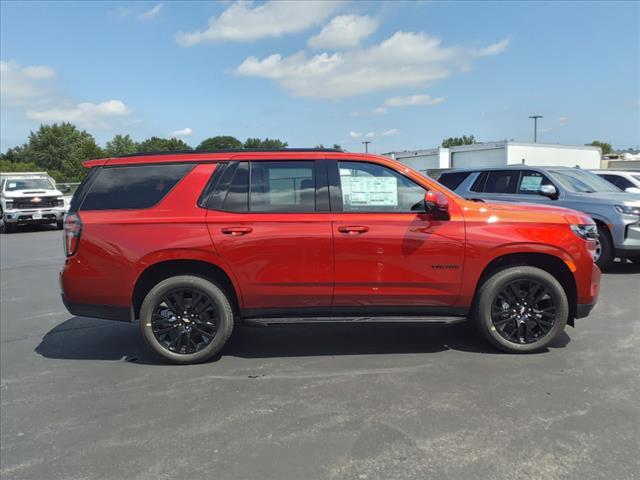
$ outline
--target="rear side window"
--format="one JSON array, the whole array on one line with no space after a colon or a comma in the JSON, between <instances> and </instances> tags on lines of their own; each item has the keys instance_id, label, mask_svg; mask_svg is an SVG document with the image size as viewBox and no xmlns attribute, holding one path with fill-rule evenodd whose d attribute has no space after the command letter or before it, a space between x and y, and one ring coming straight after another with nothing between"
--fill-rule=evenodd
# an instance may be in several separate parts
<instances>
[{"instance_id":1,"label":"rear side window","mask_svg":"<svg viewBox=\"0 0 640 480\"><path fill-rule=\"evenodd\" d=\"M453 172L451 173L444 173L438 178L438 182L449 188L450 190L454 190L459 187L462 182L472 173L470 172Z\"/></svg>"},{"instance_id":2,"label":"rear side window","mask_svg":"<svg viewBox=\"0 0 640 480\"><path fill-rule=\"evenodd\" d=\"M518 181L520 172L517 170L498 170L494 171L489 171L487 179L484 188L484 193L492 193L511 194L516 192L516 188Z\"/></svg>"},{"instance_id":3,"label":"rear side window","mask_svg":"<svg viewBox=\"0 0 640 480\"><path fill-rule=\"evenodd\" d=\"M260 161L251 163L250 212L315 212L315 169L313 161Z\"/></svg>"},{"instance_id":4,"label":"rear side window","mask_svg":"<svg viewBox=\"0 0 640 480\"><path fill-rule=\"evenodd\" d=\"M150 208L162 200L167 194L185 175L192 168L194 164L167 164L163 165L108 167L102 168L90 185L89 190L82 203L81 210L103 210L136 209Z\"/></svg>"},{"instance_id":5,"label":"rear side window","mask_svg":"<svg viewBox=\"0 0 640 480\"><path fill-rule=\"evenodd\" d=\"M633 183L627 179L621 176L617 175L606 174L604 175L599 175L609 182L623 190L627 189L625 188L636 187Z\"/></svg>"}]
</instances>

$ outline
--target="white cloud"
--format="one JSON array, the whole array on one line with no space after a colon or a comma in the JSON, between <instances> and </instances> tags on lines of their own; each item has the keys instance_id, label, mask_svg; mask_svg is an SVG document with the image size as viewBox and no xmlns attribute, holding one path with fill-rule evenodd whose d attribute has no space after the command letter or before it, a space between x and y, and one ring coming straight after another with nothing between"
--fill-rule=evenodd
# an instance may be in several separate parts
<instances>
[{"instance_id":1,"label":"white cloud","mask_svg":"<svg viewBox=\"0 0 640 480\"><path fill-rule=\"evenodd\" d=\"M358 138L362 137L362 133L358 132L351 131L350 133L350 137L354 138Z\"/></svg>"},{"instance_id":2,"label":"white cloud","mask_svg":"<svg viewBox=\"0 0 640 480\"><path fill-rule=\"evenodd\" d=\"M546 133L552 131L552 128L538 128L538 132L541 133Z\"/></svg>"},{"instance_id":3,"label":"white cloud","mask_svg":"<svg viewBox=\"0 0 640 480\"><path fill-rule=\"evenodd\" d=\"M375 132L371 131L369 132L365 135L365 137L370 138L374 138L375 136Z\"/></svg>"},{"instance_id":4,"label":"white cloud","mask_svg":"<svg viewBox=\"0 0 640 480\"><path fill-rule=\"evenodd\" d=\"M369 36L378 28L379 24L378 20L368 16L350 15L343 15L333 18L329 24L325 25L319 33L311 37L308 42L309 46L313 48L325 48L329 49L352 48L358 46L361 40Z\"/></svg>"},{"instance_id":5,"label":"white cloud","mask_svg":"<svg viewBox=\"0 0 640 480\"><path fill-rule=\"evenodd\" d=\"M438 97L434 98L427 94L420 94L422 95L398 96L389 98L385 102L385 106L390 107L420 106L427 106L440 104L445 102L447 100L443 97Z\"/></svg>"},{"instance_id":6,"label":"white cloud","mask_svg":"<svg viewBox=\"0 0 640 480\"><path fill-rule=\"evenodd\" d=\"M150 20L156 18L160 13L163 7L163 3L159 3L155 5L155 6L148 10L136 16L140 20Z\"/></svg>"},{"instance_id":7,"label":"white cloud","mask_svg":"<svg viewBox=\"0 0 640 480\"><path fill-rule=\"evenodd\" d=\"M326 1L310 0L308 1L270 1L254 6L251 2L237 1L230 6L217 17L211 17L206 30L198 30L191 32L179 32L176 37L178 44L185 46L190 46L209 41L252 41L264 38L279 37L287 34L301 32L318 24L335 11L340 3L335 1Z\"/></svg>"},{"instance_id":8,"label":"white cloud","mask_svg":"<svg viewBox=\"0 0 640 480\"><path fill-rule=\"evenodd\" d=\"M29 110L26 114L27 118L38 121L47 122L70 122L82 127L95 128L109 128L109 120L115 117L121 117L129 115L132 111L120 100L110 100L98 104L89 102L80 103L74 106L53 108L45 110Z\"/></svg>"},{"instance_id":9,"label":"white cloud","mask_svg":"<svg viewBox=\"0 0 640 480\"><path fill-rule=\"evenodd\" d=\"M399 31L380 43L367 48L361 48L330 54L326 52L320 53L310 58L302 51L287 57L276 54L261 59L251 56L235 69L237 75L267 78L275 81L296 96L337 99L384 89L420 85L427 85L446 78L457 72L469 71L472 60L480 55L474 50L456 47L445 47L439 38L422 33L416 33Z\"/></svg>"},{"instance_id":10,"label":"white cloud","mask_svg":"<svg viewBox=\"0 0 640 480\"><path fill-rule=\"evenodd\" d=\"M395 136L400 134L400 132L397 128L393 128L382 132L381 136Z\"/></svg>"},{"instance_id":11,"label":"white cloud","mask_svg":"<svg viewBox=\"0 0 640 480\"><path fill-rule=\"evenodd\" d=\"M193 131L192 129L187 127L182 129L175 130L171 132L171 136L176 137L186 137L192 135Z\"/></svg>"},{"instance_id":12,"label":"white cloud","mask_svg":"<svg viewBox=\"0 0 640 480\"><path fill-rule=\"evenodd\" d=\"M483 48L482 48L477 51L477 55L481 57L485 56L489 56L496 55L502 53L507 50L510 44L511 40L507 38Z\"/></svg>"},{"instance_id":13,"label":"white cloud","mask_svg":"<svg viewBox=\"0 0 640 480\"><path fill-rule=\"evenodd\" d=\"M560 125L564 125L569 121L569 117L567 116L560 116L562 117L558 117L557 120Z\"/></svg>"},{"instance_id":14,"label":"white cloud","mask_svg":"<svg viewBox=\"0 0 640 480\"><path fill-rule=\"evenodd\" d=\"M373 110L373 112L374 114L379 115L384 114L387 112L387 108L383 107L378 107Z\"/></svg>"},{"instance_id":15,"label":"white cloud","mask_svg":"<svg viewBox=\"0 0 640 480\"><path fill-rule=\"evenodd\" d=\"M3 101L12 106L20 105L26 102L45 95L50 92L50 85L47 81L55 78L55 72L51 67L39 65L35 66L23 66L11 61L10 62L0 61L0 95Z\"/></svg>"}]
</instances>

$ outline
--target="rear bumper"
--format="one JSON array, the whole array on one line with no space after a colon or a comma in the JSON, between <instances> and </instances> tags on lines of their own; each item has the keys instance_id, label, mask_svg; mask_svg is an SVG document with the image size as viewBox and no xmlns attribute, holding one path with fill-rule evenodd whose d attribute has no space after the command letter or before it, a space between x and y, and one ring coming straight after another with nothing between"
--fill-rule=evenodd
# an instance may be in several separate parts
<instances>
[{"instance_id":1,"label":"rear bumper","mask_svg":"<svg viewBox=\"0 0 640 480\"><path fill-rule=\"evenodd\" d=\"M61 296L64 304L67 309L72 315L97 318L109 320L128 322L132 321L133 316L130 308L117 306L84 304L74 303L68 302L65 298L64 293Z\"/></svg>"}]
</instances>

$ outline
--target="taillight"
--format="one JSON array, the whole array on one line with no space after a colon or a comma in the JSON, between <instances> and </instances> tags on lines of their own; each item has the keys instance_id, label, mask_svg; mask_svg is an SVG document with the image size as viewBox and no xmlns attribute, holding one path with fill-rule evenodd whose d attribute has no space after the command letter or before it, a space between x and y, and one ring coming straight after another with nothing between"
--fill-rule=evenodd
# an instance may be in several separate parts
<instances>
[{"instance_id":1,"label":"taillight","mask_svg":"<svg viewBox=\"0 0 640 480\"><path fill-rule=\"evenodd\" d=\"M82 222L78 214L73 213L65 216L63 235L64 245L66 256L71 256L75 254L79 244L82 231Z\"/></svg>"}]
</instances>

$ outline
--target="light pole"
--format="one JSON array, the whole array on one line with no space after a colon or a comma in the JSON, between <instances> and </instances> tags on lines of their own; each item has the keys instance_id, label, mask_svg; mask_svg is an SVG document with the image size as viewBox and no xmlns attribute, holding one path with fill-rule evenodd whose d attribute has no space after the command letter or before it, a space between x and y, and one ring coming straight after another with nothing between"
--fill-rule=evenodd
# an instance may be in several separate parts
<instances>
[{"instance_id":1,"label":"light pole","mask_svg":"<svg viewBox=\"0 0 640 480\"><path fill-rule=\"evenodd\" d=\"M365 145L365 153L368 153L368 145L372 142L370 141L362 141L361 143Z\"/></svg>"},{"instance_id":2,"label":"light pole","mask_svg":"<svg viewBox=\"0 0 640 480\"><path fill-rule=\"evenodd\" d=\"M529 118L534 120L534 143L537 143L537 123L538 119L540 119L544 117L541 115L533 115L528 117Z\"/></svg>"}]
</instances>

